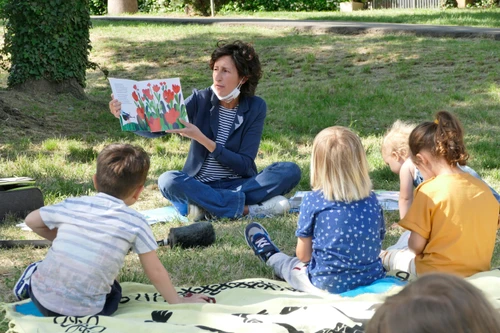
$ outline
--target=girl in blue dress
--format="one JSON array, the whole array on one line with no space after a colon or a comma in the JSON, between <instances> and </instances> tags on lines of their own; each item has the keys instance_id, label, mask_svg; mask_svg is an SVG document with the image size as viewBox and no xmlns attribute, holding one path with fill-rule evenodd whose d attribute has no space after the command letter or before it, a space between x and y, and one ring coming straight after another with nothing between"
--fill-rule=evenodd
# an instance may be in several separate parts
<instances>
[{"instance_id":1,"label":"girl in blue dress","mask_svg":"<svg viewBox=\"0 0 500 333\"><path fill-rule=\"evenodd\" d=\"M314 140L311 161L311 183L312 191L306 194L301 204L296 233L297 238L296 257L292 257L283 253L274 245L263 225L253 222L246 227L245 234L247 242L259 258L274 269L276 275L284 279L295 289L311 293L326 292L335 294L342 293L359 287L368 285L385 276L385 271L379 258L382 243L385 233L385 227L382 209L373 193L366 156L360 138L346 127L334 126L322 130Z\"/></svg>"}]
</instances>

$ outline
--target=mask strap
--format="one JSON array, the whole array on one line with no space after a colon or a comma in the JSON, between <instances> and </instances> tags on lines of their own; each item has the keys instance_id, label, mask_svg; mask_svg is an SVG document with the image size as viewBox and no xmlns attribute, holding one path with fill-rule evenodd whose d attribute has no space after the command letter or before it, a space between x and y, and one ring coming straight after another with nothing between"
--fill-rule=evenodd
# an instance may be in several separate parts
<instances>
[{"instance_id":1,"label":"mask strap","mask_svg":"<svg viewBox=\"0 0 500 333\"><path fill-rule=\"evenodd\" d=\"M240 81L237 87L239 90L241 87L244 83L242 81L246 78L243 77Z\"/></svg>"}]
</instances>

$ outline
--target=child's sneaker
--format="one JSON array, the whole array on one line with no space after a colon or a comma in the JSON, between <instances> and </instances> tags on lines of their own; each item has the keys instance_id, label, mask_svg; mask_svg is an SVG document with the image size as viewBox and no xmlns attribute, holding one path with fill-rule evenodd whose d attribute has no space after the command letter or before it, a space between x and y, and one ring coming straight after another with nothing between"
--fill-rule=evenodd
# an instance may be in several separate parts
<instances>
[{"instance_id":1,"label":"child's sneaker","mask_svg":"<svg viewBox=\"0 0 500 333\"><path fill-rule=\"evenodd\" d=\"M206 211L202 208L198 206L193 204L189 204L188 209L188 219L193 220L191 221L196 222L206 219Z\"/></svg>"},{"instance_id":2,"label":"child's sneaker","mask_svg":"<svg viewBox=\"0 0 500 333\"><path fill-rule=\"evenodd\" d=\"M261 224L253 222L246 226L245 231L245 237L248 245L252 248L254 252L263 262L267 262L270 257L280 251L270 239L269 235L265 228Z\"/></svg>"},{"instance_id":3,"label":"child's sneaker","mask_svg":"<svg viewBox=\"0 0 500 333\"><path fill-rule=\"evenodd\" d=\"M252 217L269 217L277 215L282 215L290 210L290 205L289 200L285 197L280 195L274 197L259 204L249 206L249 215Z\"/></svg>"},{"instance_id":4,"label":"child's sneaker","mask_svg":"<svg viewBox=\"0 0 500 333\"><path fill-rule=\"evenodd\" d=\"M14 287L13 292L17 300L19 300L28 299L29 297L28 288L29 290L30 281L32 274L36 271L38 264L42 261L36 261L38 262L31 263L25 270L17 282Z\"/></svg>"}]
</instances>

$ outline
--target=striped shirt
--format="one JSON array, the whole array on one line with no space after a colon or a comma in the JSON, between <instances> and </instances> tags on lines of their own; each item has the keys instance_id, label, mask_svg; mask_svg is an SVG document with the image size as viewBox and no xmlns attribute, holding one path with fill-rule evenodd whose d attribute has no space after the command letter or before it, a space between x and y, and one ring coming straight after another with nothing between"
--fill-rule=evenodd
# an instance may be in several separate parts
<instances>
[{"instance_id":1,"label":"striped shirt","mask_svg":"<svg viewBox=\"0 0 500 333\"><path fill-rule=\"evenodd\" d=\"M201 168L198 173L194 178L204 183L230 178L242 178L228 167L223 165L220 163L210 155L209 155L203 163ZM228 138L230 130L234 126L234 121L238 107L230 109L224 107L220 105L219 108L219 119L217 136L215 142L220 145L224 146Z\"/></svg>"},{"instance_id":2,"label":"striped shirt","mask_svg":"<svg viewBox=\"0 0 500 333\"><path fill-rule=\"evenodd\" d=\"M130 249L139 254L156 250L157 244L148 223L142 215L129 207L121 200L103 193L99 193L95 196L87 196L67 199L60 203L40 208L40 214L44 224L50 229L58 228L57 235L45 258L39 265L31 279L31 285L34 295L45 308L54 312L71 316L93 315L101 311L112 285L124 263L124 259Z\"/></svg>"}]
</instances>

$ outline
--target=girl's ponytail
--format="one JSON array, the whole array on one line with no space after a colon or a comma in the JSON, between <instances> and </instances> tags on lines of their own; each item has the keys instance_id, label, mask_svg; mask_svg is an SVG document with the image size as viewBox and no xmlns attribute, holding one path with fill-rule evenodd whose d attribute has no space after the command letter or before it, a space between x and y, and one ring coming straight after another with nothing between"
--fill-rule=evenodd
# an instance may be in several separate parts
<instances>
[{"instance_id":1,"label":"girl's ponytail","mask_svg":"<svg viewBox=\"0 0 500 333\"><path fill-rule=\"evenodd\" d=\"M410 135L409 140L410 149L414 157L423 150L429 151L434 156L444 157L449 165L465 165L469 156L465 148L463 137L463 129L461 124L457 118L447 111L440 111L436 114L434 122L424 122L420 124L414 129ZM417 164L417 161L413 161Z\"/></svg>"}]
</instances>

